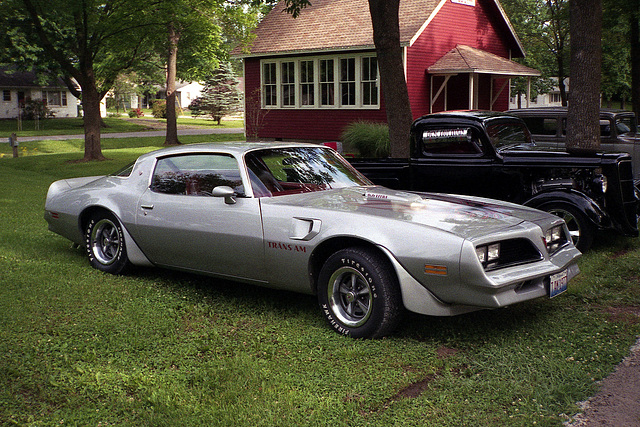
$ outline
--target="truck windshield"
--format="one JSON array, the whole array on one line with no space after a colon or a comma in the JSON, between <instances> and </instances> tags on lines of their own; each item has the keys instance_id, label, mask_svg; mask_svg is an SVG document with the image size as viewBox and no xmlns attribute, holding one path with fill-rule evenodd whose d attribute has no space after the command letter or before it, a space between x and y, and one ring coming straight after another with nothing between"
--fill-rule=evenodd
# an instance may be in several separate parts
<instances>
[{"instance_id":1,"label":"truck windshield","mask_svg":"<svg viewBox=\"0 0 640 427\"><path fill-rule=\"evenodd\" d=\"M531 145L533 144L531 136L529 131L523 123L516 122L489 124L487 127L487 133L492 143L498 152L505 148L517 145Z\"/></svg>"}]
</instances>

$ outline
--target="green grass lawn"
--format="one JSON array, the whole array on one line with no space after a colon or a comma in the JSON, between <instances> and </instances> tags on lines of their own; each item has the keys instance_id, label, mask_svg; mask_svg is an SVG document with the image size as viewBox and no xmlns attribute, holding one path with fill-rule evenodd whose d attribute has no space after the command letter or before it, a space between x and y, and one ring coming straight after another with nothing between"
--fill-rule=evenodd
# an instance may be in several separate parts
<instances>
[{"instance_id":1,"label":"green grass lawn","mask_svg":"<svg viewBox=\"0 0 640 427\"><path fill-rule=\"evenodd\" d=\"M32 120L23 120L19 130L17 120L0 120L0 139L7 138L13 133L17 134L19 142L21 136L62 135L79 135L84 133L83 122L83 118L57 118L53 119L40 120L36 122ZM149 130L149 127L144 125L144 121L166 123L166 119L156 119L149 115L140 118L145 120L141 122L134 122L130 121L125 118L108 117L103 119L106 126L102 129L102 133L135 132ZM241 128L245 125L242 120L223 120L219 126L212 119L182 117L177 119L178 125L187 125L191 127L212 128Z\"/></svg>"},{"instance_id":2,"label":"green grass lawn","mask_svg":"<svg viewBox=\"0 0 640 427\"><path fill-rule=\"evenodd\" d=\"M551 300L542 299L500 310L483 311L450 318L437 318L408 314L398 333L383 340L355 340L339 336L327 326L313 297L157 269L137 269L127 276L111 276L90 268L83 249L48 231L42 214L47 187L55 179L110 173L134 160L137 156L162 144L162 138L148 141L103 141L108 162L68 163L79 158L79 147L51 142L36 146L40 155L0 158L0 425L52 426L56 425L253 426L379 426L383 425L484 426L560 426L577 408L575 404L596 392L597 382L609 374L627 353L640 331L640 240L610 237L601 238L580 263L582 274L570 284L568 292Z\"/></svg>"}]
</instances>

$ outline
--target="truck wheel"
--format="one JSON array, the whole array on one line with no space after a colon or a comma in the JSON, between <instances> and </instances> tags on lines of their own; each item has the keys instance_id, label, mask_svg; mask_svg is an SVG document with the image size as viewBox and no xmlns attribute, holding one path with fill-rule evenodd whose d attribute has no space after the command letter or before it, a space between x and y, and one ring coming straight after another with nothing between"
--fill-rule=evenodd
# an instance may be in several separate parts
<instances>
[{"instance_id":1,"label":"truck wheel","mask_svg":"<svg viewBox=\"0 0 640 427\"><path fill-rule=\"evenodd\" d=\"M569 205L559 203L557 204L551 204L543 206L541 209L547 212L557 216L563 219L567 225L574 245L582 252L587 251L592 245L595 232L584 214L574 207Z\"/></svg>"},{"instance_id":2,"label":"truck wheel","mask_svg":"<svg viewBox=\"0 0 640 427\"><path fill-rule=\"evenodd\" d=\"M86 248L89 260L92 267L105 272L113 274L120 274L125 272L130 267L130 262L127 256L123 230L117 218L111 213L103 212L93 216L86 227L85 240Z\"/></svg>"},{"instance_id":3,"label":"truck wheel","mask_svg":"<svg viewBox=\"0 0 640 427\"><path fill-rule=\"evenodd\" d=\"M319 277L318 298L322 311L330 325L338 332L356 338L379 338L391 333L399 322L402 310L402 305L399 287L393 268L382 255L365 248L355 247L341 250L329 257L321 269Z\"/></svg>"}]
</instances>

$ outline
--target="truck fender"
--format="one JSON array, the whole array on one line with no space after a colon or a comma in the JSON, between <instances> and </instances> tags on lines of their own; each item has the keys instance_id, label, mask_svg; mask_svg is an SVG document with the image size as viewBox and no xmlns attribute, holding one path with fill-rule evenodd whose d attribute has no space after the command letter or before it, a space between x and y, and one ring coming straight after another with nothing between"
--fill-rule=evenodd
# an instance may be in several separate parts
<instances>
[{"instance_id":1,"label":"truck fender","mask_svg":"<svg viewBox=\"0 0 640 427\"><path fill-rule=\"evenodd\" d=\"M600 207L597 202L583 193L571 189L565 190L556 190L538 193L523 203L526 206L542 210L544 210L545 205L563 203L572 206L582 212L586 217L595 227L600 228L605 225L608 220L608 216Z\"/></svg>"}]
</instances>

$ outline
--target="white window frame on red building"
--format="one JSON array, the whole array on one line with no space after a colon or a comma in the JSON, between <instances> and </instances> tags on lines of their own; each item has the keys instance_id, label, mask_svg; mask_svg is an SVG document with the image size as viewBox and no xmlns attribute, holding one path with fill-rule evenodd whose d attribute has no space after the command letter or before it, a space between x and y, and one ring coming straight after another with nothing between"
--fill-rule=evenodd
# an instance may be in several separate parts
<instances>
[{"instance_id":1,"label":"white window frame on red building","mask_svg":"<svg viewBox=\"0 0 640 427\"><path fill-rule=\"evenodd\" d=\"M344 55L291 57L276 59L264 59L260 61L260 73L261 105L263 109L380 109L380 92L379 75L376 54L367 53ZM326 65L332 61L333 69L325 69ZM272 73L275 67L275 79ZM294 74L290 74L293 68ZM275 91L276 97L272 97Z\"/></svg>"}]
</instances>

